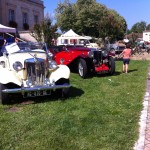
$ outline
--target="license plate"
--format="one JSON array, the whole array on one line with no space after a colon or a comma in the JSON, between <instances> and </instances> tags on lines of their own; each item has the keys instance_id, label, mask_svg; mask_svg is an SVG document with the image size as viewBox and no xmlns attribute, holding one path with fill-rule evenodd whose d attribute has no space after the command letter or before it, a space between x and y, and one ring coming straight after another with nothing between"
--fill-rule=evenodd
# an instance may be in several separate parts
<instances>
[{"instance_id":1,"label":"license plate","mask_svg":"<svg viewBox=\"0 0 150 150\"><path fill-rule=\"evenodd\" d=\"M25 92L24 97L31 97L42 96L51 95L51 91L31 91L26 93Z\"/></svg>"}]
</instances>

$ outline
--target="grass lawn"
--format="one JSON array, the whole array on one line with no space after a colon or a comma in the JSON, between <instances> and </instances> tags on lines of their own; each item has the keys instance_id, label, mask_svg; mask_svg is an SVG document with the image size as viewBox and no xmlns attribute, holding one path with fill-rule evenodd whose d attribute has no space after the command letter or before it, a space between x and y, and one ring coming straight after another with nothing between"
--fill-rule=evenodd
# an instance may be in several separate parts
<instances>
[{"instance_id":1,"label":"grass lawn","mask_svg":"<svg viewBox=\"0 0 150 150\"><path fill-rule=\"evenodd\" d=\"M133 149L134 144L138 137L138 130L139 128L138 123L142 107L143 97L145 93L147 74L149 63L148 61L131 61L129 68L130 72L126 74L121 73L122 67L122 62L118 61L116 63L116 74L113 76L107 76L101 75L92 77L88 79L82 79L76 74L71 73L71 83L73 87L71 89L70 98L66 100L57 99L53 97L47 98L42 97L35 103L26 105L21 103L20 104L6 105L0 105L0 150L73 150L128 150Z\"/></svg>"}]
</instances>

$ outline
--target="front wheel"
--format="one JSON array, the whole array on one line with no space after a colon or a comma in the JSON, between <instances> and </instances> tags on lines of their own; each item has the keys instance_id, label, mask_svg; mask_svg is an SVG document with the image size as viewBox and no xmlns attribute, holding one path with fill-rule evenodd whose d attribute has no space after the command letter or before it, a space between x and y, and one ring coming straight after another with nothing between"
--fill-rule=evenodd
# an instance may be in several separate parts
<instances>
[{"instance_id":1,"label":"front wheel","mask_svg":"<svg viewBox=\"0 0 150 150\"><path fill-rule=\"evenodd\" d=\"M71 88L64 88L62 89L58 89L56 93L59 94L57 95L63 98L65 98L69 97L70 89ZM68 79L63 79L65 78L61 79L55 83L57 84L55 85L69 85L70 84L70 80Z\"/></svg>"},{"instance_id":2,"label":"front wheel","mask_svg":"<svg viewBox=\"0 0 150 150\"><path fill-rule=\"evenodd\" d=\"M63 88L61 92L62 93L62 97L65 98L69 97L70 88ZM65 85L69 85L70 83L69 79L66 79L64 83L62 84Z\"/></svg>"},{"instance_id":3,"label":"front wheel","mask_svg":"<svg viewBox=\"0 0 150 150\"><path fill-rule=\"evenodd\" d=\"M79 75L83 78L86 78L88 73L87 67L87 63L84 59L80 59L78 65L78 71Z\"/></svg>"},{"instance_id":4,"label":"front wheel","mask_svg":"<svg viewBox=\"0 0 150 150\"><path fill-rule=\"evenodd\" d=\"M108 61L109 65L109 71L110 75L113 75L115 72L115 61L113 57L109 57L109 63Z\"/></svg>"},{"instance_id":5,"label":"front wheel","mask_svg":"<svg viewBox=\"0 0 150 150\"><path fill-rule=\"evenodd\" d=\"M4 84L0 83L0 104L8 104L8 99L9 101L8 97L8 94L7 93L3 93L2 90L8 89L7 88Z\"/></svg>"}]
</instances>

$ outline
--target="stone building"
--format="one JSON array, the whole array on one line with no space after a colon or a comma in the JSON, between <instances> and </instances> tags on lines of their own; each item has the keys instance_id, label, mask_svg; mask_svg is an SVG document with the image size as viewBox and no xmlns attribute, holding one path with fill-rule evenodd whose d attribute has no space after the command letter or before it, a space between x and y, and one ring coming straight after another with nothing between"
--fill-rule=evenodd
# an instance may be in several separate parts
<instances>
[{"instance_id":1,"label":"stone building","mask_svg":"<svg viewBox=\"0 0 150 150\"><path fill-rule=\"evenodd\" d=\"M0 24L2 24L8 26L15 27L13 26L17 25L17 29L20 31L21 30L25 30L32 29L33 25L42 21L43 21L44 17L44 6L43 1L39 0L0 0Z\"/></svg>"}]
</instances>

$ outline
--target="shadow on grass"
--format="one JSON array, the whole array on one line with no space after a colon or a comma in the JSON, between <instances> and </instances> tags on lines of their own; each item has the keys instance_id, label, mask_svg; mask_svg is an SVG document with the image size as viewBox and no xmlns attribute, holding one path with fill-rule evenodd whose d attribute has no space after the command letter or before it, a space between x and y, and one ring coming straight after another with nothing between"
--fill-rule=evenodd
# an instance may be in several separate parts
<instances>
[{"instance_id":1,"label":"shadow on grass","mask_svg":"<svg viewBox=\"0 0 150 150\"><path fill-rule=\"evenodd\" d=\"M134 72L139 70L137 69L132 69L134 70L129 70L128 73Z\"/></svg>"},{"instance_id":2,"label":"shadow on grass","mask_svg":"<svg viewBox=\"0 0 150 150\"><path fill-rule=\"evenodd\" d=\"M74 98L82 95L83 93L84 95L84 91L81 89L75 87L71 87L69 93L68 97L64 98L60 93L52 91L51 95L46 96L42 96L34 97L23 98L21 94L18 94L10 96L11 101L6 105L10 105L19 104L25 105L29 104L42 103L53 101L57 101L60 100L64 101L69 100L72 98Z\"/></svg>"},{"instance_id":3,"label":"shadow on grass","mask_svg":"<svg viewBox=\"0 0 150 150\"><path fill-rule=\"evenodd\" d=\"M108 77L111 76L109 77L113 76L117 76L121 74L123 72L120 72L116 71L113 75L107 74L109 73L103 74L98 74L95 76L100 77Z\"/></svg>"}]
</instances>

